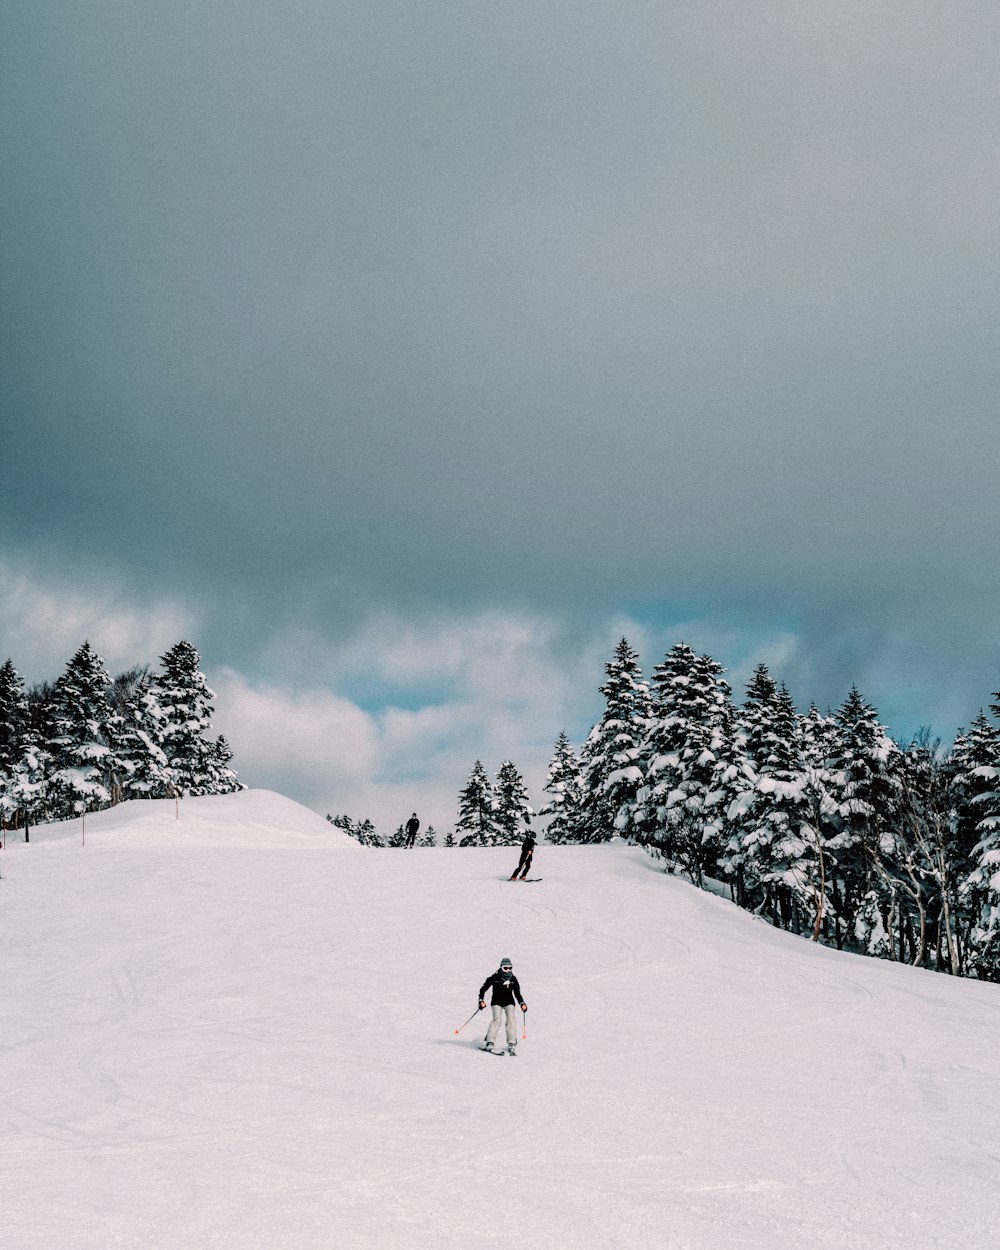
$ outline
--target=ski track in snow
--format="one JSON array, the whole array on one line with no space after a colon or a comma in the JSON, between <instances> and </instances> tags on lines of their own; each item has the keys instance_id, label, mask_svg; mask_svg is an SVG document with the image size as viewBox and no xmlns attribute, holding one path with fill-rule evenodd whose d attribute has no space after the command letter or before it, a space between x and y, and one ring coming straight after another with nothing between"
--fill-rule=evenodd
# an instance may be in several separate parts
<instances>
[{"instance_id":1,"label":"ski track in snow","mask_svg":"<svg viewBox=\"0 0 1000 1250\"><path fill-rule=\"evenodd\" d=\"M172 804L130 804L88 819L85 849L70 825L39 830L30 846L8 842L0 891L4 1007L0 1040L3 1250L206 1250L404 1250L470 1247L770 1250L992 1246L1000 1243L1000 1099L995 1052L1000 990L817 948L657 870L642 852L624 847L538 847L544 874L530 894L506 881L513 850L361 851L320 818L277 796L254 791L223 800L185 800L178 821ZM502 955L511 955L529 1007L516 1057L493 1065L478 1049L490 1012L453 1034Z\"/></svg>"}]
</instances>

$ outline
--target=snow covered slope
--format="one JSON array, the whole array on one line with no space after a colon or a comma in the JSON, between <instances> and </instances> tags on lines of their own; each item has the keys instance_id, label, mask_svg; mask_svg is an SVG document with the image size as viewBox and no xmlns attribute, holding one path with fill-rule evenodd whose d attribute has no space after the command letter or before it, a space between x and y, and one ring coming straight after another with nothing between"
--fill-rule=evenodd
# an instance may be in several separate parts
<instances>
[{"instance_id":1,"label":"snow covered slope","mask_svg":"<svg viewBox=\"0 0 1000 1250\"><path fill-rule=\"evenodd\" d=\"M253 793L171 805L137 804L88 820L86 846L71 823L0 854L0 968L3 986L0 1044L0 1242L5 1250L355 1250L637 1248L956 1248L1000 1245L1000 989L839 954L786 935L658 870L643 853L624 847L538 848L539 884L507 883L516 850L344 850L340 831L282 799ZM484 1016L454 1034L475 1006L479 984L509 954L530 1007L516 1059L480 1053Z\"/></svg>"},{"instance_id":2,"label":"snow covered slope","mask_svg":"<svg viewBox=\"0 0 1000 1250\"><path fill-rule=\"evenodd\" d=\"M28 831L31 843L74 840L96 847L142 846L271 848L335 848L361 851L358 843L315 812L279 794L265 790L255 789L222 796L189 797L179 800L132 800L80 819L39 826Z\"/></svg>"}]
</instances>

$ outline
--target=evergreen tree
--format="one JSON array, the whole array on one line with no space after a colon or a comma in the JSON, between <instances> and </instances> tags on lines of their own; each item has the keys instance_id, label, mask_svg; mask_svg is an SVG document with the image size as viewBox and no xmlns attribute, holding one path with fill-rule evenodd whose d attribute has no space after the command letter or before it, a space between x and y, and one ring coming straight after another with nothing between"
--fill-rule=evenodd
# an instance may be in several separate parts
<instances>
[{"instance_id":1,"label":"evergreen tree","mask_svg":"<svg viewBox=\"0 0 1000 1250\"><path fill-rule=\"evenodd\" d=\"M53 772L51 755L47 752L39 734L34 729L27 729L22 737L20 758L15 763L2 799L3 813L8 822L23 827L25 831L25 841L30 840L28 830L30 825L49 819L50 787L49 779Z\"/></svg>"},{"instance_id":2,"label":"evergreen tree","mask_svg":"<svg viewBox=\"0 0 1000 1250\"><path fill-rule=\"evenodd\" d=\"M370 819L366 818L355 825L355 836L362 845L374 848L380 848L385 845Z\"/></svg>"},{"instance_id":3,"label":"evergreen tree","mask_svg":"<svg viewBox=\"0 0 1000 1250\"><path fill-rule=\"evenodd\" d=\"M1000 732L981 709L967 731L959 730L951 755L952 793L955 808L956 836L959 857L969 869L973 851L980 839L979 824L988 814L989 799L996 786L991 771L1000 759Z\"/></svg>"},{"instance_id":4,"label":"evergreen tree","mask_svg":"<svg viewBox=\"0 0 1000 1250\"><path fill-rule=\"evenodd\" d=\"M777 687L764 664L759 664L748 682L744 704L738 709L734 708L724 737L719 762L720 781L725 785L727 804L725 811L725 832L720 835L720 867L731 881L734 895L741 906L754 909L762 903L760 883L754 871L755 838L760 800L757 785L759 777L758 758L765 753L763 745L765 734L761 719L772 709L777 695Z\"/></svg>"},{"instance_id":5,"label":"evergreen tree","mask_svg":"<svg viewBox=\"0 0 1000 1250\"><path fill-rule=\"evenodd\" d=\"M5 821L11 821L18 806L12 796L14 771L22 755L23 741L28 728L28 704L22 680L9 659L0 668L0 813Z\"/></svg>"},{"instance_id":6,"label":"evergreen tree","mask_svg":"<svg viewBox=\"0 0 1000 1250\"><path fill-rule=\"evenodd\" d=\"M813 827L799 719L787 689L775 688L762 665L751 684L753 695L748 700L748 731L757 779L753 804L747 816L753 827L744 840L746 871L765 894L761 905L768 910L774 922L799 931L803 911L813 910L813 919L823 914L823 902L820 895L820 859L819 830Z\"/></svg>"},{"instance_id":7,"label":"evergreen tree","mask_svg":"<svg viewBox=\"0 0 1000 1250\"><path fill-rule=\"evenodd\" d=\"M496 840L496 828L494 818L492 784L481 762L476 760L466 786L459 794L459 811L455 832L461 846L474 845L485 846L494 844Z\"/></svg>"},{"instance_id":8,"label":"evergreen tree","mask_svg":"<svg viewBox=\"0 0 1000 1250\"><path fill-rule=\"evenodd\" d=\"M628 837L632 832L629 823L637 791L643 780L641 752L649 711L649 688L642 678L637 654L623 636L617 647L613 658L605 667L607 679L600 689L606 700L606 708L601 720L592 730L583 749L584 797L579 821L565 828L565 841L594 842L608 841L618 832Z\"/></svg>"},{"instance_id":9,"label":"evergreen tree","mask_svg":"<svg viewBox=\"0 0 1000 1250\"><path fill-rule=\"evenodd\" d=\"M237 792L246 788L238 779L236 772L231 766L234 756L224 736L220 735L210 746L208 757L211 790L212 794L225 794Z\"/></svg>"},{"instance_id":10,"label":"evergreen tree","mask_svg":"<svg viewBox=\"0 0 1000 1250\"><path fill-rule=\"evenodd\" d=\"M108 693L111 681L101 657L85 642L73 657L56 684L51 709L51 734L47 748L52 757L54 771L51 781L53 805L57 815L67 816L109 804L112 796L104 782L112 753L108 744L107 725L111 714Z\"/></svg>"},{"instance_id":11,"label":"evergreen tree","mask_svg":"<svg viewBox=\"0 0 1000 1250\"><path fill-rule=\"evenodd\" d=\"M27 728L37 733L43 742L48 742L54 735L54 710L56 694L55 684L48 682L34 684L27 692Z\"/></svg>"},{"instance_id":12,"label":"evergreen tree","mask_svg":"<svg viewBox=\"0 0 1000 1250\"><path fill-rule=\"evenodd\" d=\"M996 749L991 763L975 767L974 774L976 788L975 805L982 814L976 828L979 839L971 853L971 867L962 888L963 895L974 905L974 925L969 942L969 967L982 979L1000 983L1000 749ZM977 750L986 755L993 749L992 737L985 729L979 728ZM1000 691L990 710L1000 718Z\"/></svg>"},{"instance_id":13,"label":"evergreen tree","mask_svg":"<svg viewBox=\"0 0 1000 1250\"><path fill-rule=\"evenodd\" d=\"M28 727L28 703L22 679L8 658L0 668L0 785L4 775L9 776L21 755L21 743L23 735Z\"/></svg>"},{"instance_id":14,"label":"evergreen tree","mask_svg":"<svg viewBox=\"0 0 1000 1250\"><path fill-rule=\"evenodd\" d=\"M511 845L520 843L524 835L524 824L530 822L531 809L528 800L528 794L522 776L511 761L507 760L502 763L496 778L493 800L495 835L495 845Z\"/></svg>"},{"instance_id":15,"label":"evergreen tree","mask_svg":"<svg viewBox=\"0 0 1000 1250\"><path fill-rule=\"evenodd\" d=\"M747 687L746 698L740 714L740 721L744 742L744 751L754 770L755 774L759 775L766 770L769 754L775 744L773 723L778 693L777 685L770 675L766 665L759 663Z\"/></svg>"},{"instance_id":16,"label":"evergreen tree","mask_svg":"<svg viewBox=\"0 0 1000 1250\"><path fill-rule=\"evenodd\" d=\"M830 843L840 830L840 809L836 798L838 774L834 766L839 739L836 723L831 716L823 716L814 703L800 721L799 739L804 769L804 794L807 802L809 829L816 842L818 879L817 914L813 937L817 941L831 922L840 933L840 919L835 909L832 891L832 876L833 860Z\"/></svg>"},{"instance_id":17,"label":"evergreen tree","mask_svg":"<svg viewBox=\"0 0 1000 1250\"><path fill-rule=\"evenodd\" d=\"M968 730L958 729L948 762L949 793L951 801L952 837L954 852L954 871L957 881L956 927L963 975L968 973L968 955L972 934L977 926L983 900L969 885L969 877L974 867L974 851L979 842L978 824L983 815L978 796L988 791L989 784L978 770L989 765L990 759L1000 759L1000 737L981 709Z\"/></svg>"},{"instance_id":18,"label":"evergreen tree","mask_svg":"<svg viewBox=\"0 0 1000 1250\"><path fill-rule=\"evenodd\" d=\"M200 655L190 643L182 640L161 657L162 672L153 679L152 691L164 716L162 747L171 773L172 783L182 794L200 795L213 793L217 778L218 760L214 746L207 737L213 711L212 701L215 697L200 669Z\"/></svg>"},{"instance_id":19,"label":"evergreen tree","mask_svg":"<svg viewBox=\"0 0 1000 1250\"><path fill-rule=\"evenodd\" d=\"M113 710L108 729L118 772L117 797L126 799L167 797L171 792L173 778L163 746L166 726L166 718L154 692L148 667L142 666L120 675L112 685Z\"/></svg>"},{"instance_id":20,"label":"evergreen tree","mask_svg":"<svg viewBox=\"0 0 1000 1250\"><path fill-rule=\"evenodd\" d=\"M756 776L746 753L744 735L734 708L728 703L722 708L718 722L714 777L708 806L713 812L710 837L718 848L719 872L730 884L733 900L741 907L747 905L744 840L747 826L747 810L752 804L755 793Z\"/></svg>"},{"instance_id":21,"label":"evergreen tree","mask_svg":"<svg viewBox=\"0 0 1000 1250\"><path fill-rule=\"evenodd\" d=\"M436 831L432 825L427 825L418 836L417 846L425 848L432 848L436 846L437 838Z\"/></svg>"},{"instance_id":22,"label":"evergreen tree","mask_svg":"<svg viewBox=\"0 0 1000 1250\"><path fill-rule=\"evenodd\" d=\"M856 910L854 918L854 937L863 954L876 958L891 958L892 944L886 928L884 910L878 892L873 889L865 893Z\"/></svg>"},{"instance_id":23,"label":"evergreen tree","mask_svg":"<svg viewBox=\"0 0 1000 1250\"><path fill-rule=\"evenodd\" d=\"M882 837L897 812L900 794L899 749L879 722L875 709L864 700L855 687L835 716L838 733L836 753L830 775L841 828L829 843L836 860L835 895L837 910L852 930L862 898L878 890L880 876L878 864ZM883 909L883 921L887 920L889 900L880 896Z\"/></svg>"},{"instance_id":24,"label":"evergreen tree","mask_svg":"<svg viewBox=\"0 0 1000 1250\"><path fill-rule=\"evenodd\" d=\"M333 816L327 814L326 819L335 826L359 842L362 846L371 847L380 847L384 845L376 832L372 822L368 819L359 822L355 821L346 814Z\"/></svg>"},{"instance_id":25,"label":"evergreen tree","mask_svg":"<svg viewBox=\"0 0 1000 1250\"><path fill-rule=\"evenodd\" d=\"M960 966L958 923L960 919L959 887L964 871L958 864L956 835L957 827L952 761L944 756L940 741L933 740L927 727L899 754L897 769L901 787L895 815L881 835L876 865L890 894L885 922L889 940L888 957L904 959L909 945L912 962L927 964L933 953L935 967L958 973ZM914 915L918 925L918 935L914 937Z\"/></svg>"},{"instance_id":26,"label":"evergreen tree","mask_svg":"<svg viewBox=\"0 0 1000 1250\"><path fill-rule=\"evenodd\" d=\"M555 746L555 753L549 767L545 790L553 798L540 809L539 815L551 818L546 829L546 842L557 844L575 840L575 833L581 826L581 810L584 793L584 785L581 764L565 732L561 732Z\"/></svg>"},{"instance_id":27,"label":"evergreen tree","mask_svg":"<svg viewBox=\"0 0 1000 1250\"><path fill-rule=\"evenodd\" d=\"M801 740L803 756L807 767L828 772L835 767L835 761L839 753L839 733L835 719L829 715L822 715L813 702L801 721Z\"/></svg>"},{"instance_id":28,"label":"evergreen tree","mask_svg":"<svg viewBox=\"0 0 1000 1250\"><path fill-rule=\"evenodd\" d=\"M629 821L637 839L662 854L670 868L681 864L699 885L706 867L722 849L712 843L713 833L720 827L723 792L718 787L726 741L731 694L721 666L709 656L698 656L687 644L678 643L668 652L663 663L654 670L652 712L647 720L648 732L641 751L647 762L644 784L638 789Z\"/></svg>"}]
</instances>

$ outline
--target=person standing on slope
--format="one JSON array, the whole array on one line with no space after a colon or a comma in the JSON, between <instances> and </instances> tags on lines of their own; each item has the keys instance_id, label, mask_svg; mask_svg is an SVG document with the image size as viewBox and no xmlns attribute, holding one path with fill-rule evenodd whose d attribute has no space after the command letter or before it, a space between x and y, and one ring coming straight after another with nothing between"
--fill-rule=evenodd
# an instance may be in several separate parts
<instances>
[{"instance_id":1,"label":"person standing on slope","mask_svg":"<svg viewBox=\"0 0 1000 1250\"><path fill-rule=\"evenodd\" d=\"M527 1011L527 1006L522 997L518 981L513 972L510 958L503 958L498 970L484 982L479 991L479 1009L486 1007L485 996L488 989L492 988L492 1019L481 1049L491 1050L503 1021L505 1025L508 1054L512 1056L516 1055L516 1043L517 1039L514 1006L515 998L523 1013Z\"/></svg>"},{"instance_id":2,"label":"person standing on slope","mask_svg":"<svg viewBox=\"0 0 1000 1250\"><path fill-rule=\"evenodd\" d=\"M414 812L406 825L405 830L406 837L404 843L404 848L410 848L414 846L417 833L419 829L420 823L416 813Z\"/></svg>"},{"instance_id":3,"label":"person standing on slope","mask_svg":"<svg viewBox=\"0 0 1000 1250\"><path fill-rule=\"evenodd\" d=\"M520 857L518 864L509 880L513 881L519 877L525 879L531 866L533 853L536 843L535 835L531 829L529 817L525 814L524 819L529 825L522 845Z\"/></svg>"}]
</instances>

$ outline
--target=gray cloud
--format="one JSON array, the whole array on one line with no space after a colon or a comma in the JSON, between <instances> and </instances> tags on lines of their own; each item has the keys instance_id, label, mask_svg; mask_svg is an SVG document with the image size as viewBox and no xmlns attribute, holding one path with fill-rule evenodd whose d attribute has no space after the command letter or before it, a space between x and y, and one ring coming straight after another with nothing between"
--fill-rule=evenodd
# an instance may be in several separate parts
<instances>
[{"instance_id":1,"label":"gray cloud","mask_svg":"<svg viewBox=\"0 0 1000 1250\"><path fill-rule=\"evenodd\" d=\"M198 645L220 663L248 666L295 622L346 638L376 608L431 615L508 606L594 620L624 609L663 626L689 615L744 633L739 655L788 628L797 638L798 697L836 700L857 679L905 722L947 715L996 686L998 583L987 553L998 549L997 143L1000 21L995 5L922 3L509 5L267 3L67 6L41 1L5 18L4 368L2 528L8 551L99 588L107 579L186 604L206 623Z\"/></svg>"}]
</instances>

